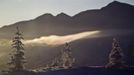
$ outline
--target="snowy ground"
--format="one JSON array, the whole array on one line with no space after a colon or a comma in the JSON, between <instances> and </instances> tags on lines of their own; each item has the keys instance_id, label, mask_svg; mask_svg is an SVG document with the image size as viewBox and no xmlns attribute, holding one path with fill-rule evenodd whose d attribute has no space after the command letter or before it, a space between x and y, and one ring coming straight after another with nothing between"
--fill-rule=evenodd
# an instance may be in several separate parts
<instances>
[{"instance_id":1,"label":"snowy ground","mask_svg":"<svg viewBox=\"0 0 134 75\"><path fill-rule=\"evenodd\" d=\"M106 69L102 67L83 67L79 68L69 69L58 70L56 71L42 72L35 73L29 72L24 73L23 71L23 73L19 73L13 74L11 75L134 75L134 68L120 69Z\"/></svg>"}]
</instances>

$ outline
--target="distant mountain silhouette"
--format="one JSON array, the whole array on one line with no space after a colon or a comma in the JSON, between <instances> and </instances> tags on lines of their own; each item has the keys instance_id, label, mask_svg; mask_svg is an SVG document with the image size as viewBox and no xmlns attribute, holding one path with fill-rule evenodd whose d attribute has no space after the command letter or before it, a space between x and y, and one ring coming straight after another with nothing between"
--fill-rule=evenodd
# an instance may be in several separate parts
<instances>
[{"instance_id":1,"label":"distant mountain silhouette","mask_svg":"<svg viewBox=\"0 0 134 75\"><path fill-rule=\"evenodd\" d=\"M34 19L28 21L24 21L18 22L17 23L2 27L1 29L0 27L0 38L7 38L11 36L14 31L16 26L18 26L20 27L22 32L24 33L24 37L29 38L33 38L42 36L47 35L55 34L56 35L62 35L79 32L90 30L97 30L114 29L134 29L134 6L128 4L115 1L112 2L106 6L101 8L102 9L89 10L81 12L73 16L70 16L64 13L61 13L56 16L52 16L54 15L48 13L40 16Z\"/></svg>"}]
</instances>

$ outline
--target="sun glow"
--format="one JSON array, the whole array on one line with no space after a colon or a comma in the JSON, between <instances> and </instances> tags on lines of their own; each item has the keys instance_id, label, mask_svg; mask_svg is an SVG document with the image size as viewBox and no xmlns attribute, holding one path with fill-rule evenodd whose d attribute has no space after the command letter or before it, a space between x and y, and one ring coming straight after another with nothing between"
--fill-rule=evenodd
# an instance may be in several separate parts
<instances>
[{"instance_id":1,"label":"sun glow","mask_svg":"<svg viewBox=\"0 0 134 75\"><path fill-rule=\"evenodd\" d=\"M25 40L24 42L25 44L34 45L49 45L53 46L57 45L61 45L67 42L71 42L76 40L83 39L89 37L87 38L91 38L95 36L95 34L99 33L101 31L86 31L88 32L83 32L75 34L61 36L53 35L47 36L43 36L39 38L37 38L30 40Z\"/></svg>"}]
</instances>

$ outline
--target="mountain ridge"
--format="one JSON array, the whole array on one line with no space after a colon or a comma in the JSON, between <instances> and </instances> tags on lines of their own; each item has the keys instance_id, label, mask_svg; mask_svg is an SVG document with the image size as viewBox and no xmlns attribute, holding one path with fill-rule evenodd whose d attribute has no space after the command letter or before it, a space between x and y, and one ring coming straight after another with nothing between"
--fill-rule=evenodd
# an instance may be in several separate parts
<instances>
[{"instance_id":1,"label":"mountain ridge","mask_svg":"<svg viewBox=\"0 0 134 75\"><path fill-rule=\"evenodd\" d=\"M134 29L134 20L133 22L134 16L134 6L133 6L129 4L119 2L115 1L112 1L114 2L108 4L107 6L103 7L100 9L96 9L83 11L73 16L70 16L63 12L55 16L49 13L44 14L34 19L29 20L27 21L23 21L12 24L8 26L3 26L5 27L0 28L0 38L7 38L11 36L11 34L9 34L10 31L12 34L14 30L15 32L15 27L18 26L19 26L21 30L24 34L26 38L31 38L40 37L46 35L64 35L69 34L76 33L84 31L98 30L113 29Z\"/></svg>"}]
</instances>

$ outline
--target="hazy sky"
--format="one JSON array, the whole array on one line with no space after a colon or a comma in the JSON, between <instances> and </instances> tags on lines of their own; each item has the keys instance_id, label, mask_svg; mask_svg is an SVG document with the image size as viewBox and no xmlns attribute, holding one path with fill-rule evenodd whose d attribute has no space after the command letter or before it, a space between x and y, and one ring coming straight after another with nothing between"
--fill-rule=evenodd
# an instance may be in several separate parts
<instances>
[{"instance_id":1,"label":"hazy sky","mask_svg":"<svg viewBox=\"0 0 134 75\"><path fill-rule=\"evenodd\" d=\"M113 1L114 0L0 0L0 27L4 25L12 24L13 23L24 20L34 19L36 17L45 13L52 13L53 15L57 15L59 13L64 12L72 16L73 15L79 13L81 11L87 10L90 9L98 9L102 7L107 5L109 3ZM117 0L119 1L127 3L132 4L134 5L134 0Z\"/></svg>"}]
</instances>

